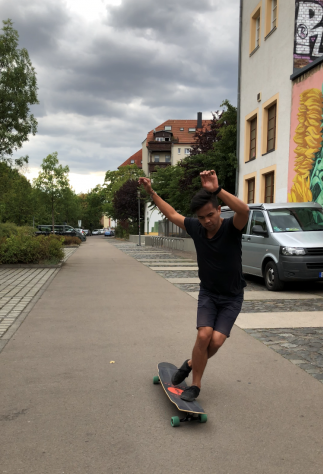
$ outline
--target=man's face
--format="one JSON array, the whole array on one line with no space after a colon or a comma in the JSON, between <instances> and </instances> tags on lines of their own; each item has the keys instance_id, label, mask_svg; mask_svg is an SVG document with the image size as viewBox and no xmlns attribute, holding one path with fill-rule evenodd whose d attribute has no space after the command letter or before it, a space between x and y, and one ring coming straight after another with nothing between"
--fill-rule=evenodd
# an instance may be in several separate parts
<instances>
[{"instance_id":1,"label":"man's face","mask_svg":"<svg viewBox=\"0 0 323 474\"><path fill-rule=\"evenodd\" d=\"M204 228L211 232L217 229L218 229L219 226L221 222L221 216L220 218L221 210L221 206L218 206L218 208L213 207L213 204L210 202L204 206L197 211L197 216L200 222Z\"/></svg>"}]
</instances>

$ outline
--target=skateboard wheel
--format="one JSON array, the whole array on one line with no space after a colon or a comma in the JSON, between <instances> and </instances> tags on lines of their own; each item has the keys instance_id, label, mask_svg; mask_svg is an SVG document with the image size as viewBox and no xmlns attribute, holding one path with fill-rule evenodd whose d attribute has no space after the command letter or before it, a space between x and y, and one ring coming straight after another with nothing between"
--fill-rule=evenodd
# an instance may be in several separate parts
<instances>
[{"instance_id":1,"label":"skateboard wheel","mask_svg":"<svg viewBox=\"0 0 323 474\"><path fill-rule=\"evenodd\" d=\"M207 415L205 414L200 414L199 417L199 422L202 423L206 423L207 421Z\"/></svg>"},{"instance_id":2,"label":"skateboard wheel","mask_svg":"<svg viewBox=\"0 0 323 474\"><path fill-rule=\"evenodd\" d=\"M176 417L172 417L171 420L171 426L174 427L178 426L180 425L180 421L179 417L175 416Z\"/></svg>"},{"instance_id":3,"label":"skateboard wheel","mask_svg":"<svg viewBox=\"0 0 323 474\"><path fill-rule=\"evenodd\" d=\"M154 376L153 379L153 384L158 384L159 382L159 376Z\"/></svg>"}]
</instances>

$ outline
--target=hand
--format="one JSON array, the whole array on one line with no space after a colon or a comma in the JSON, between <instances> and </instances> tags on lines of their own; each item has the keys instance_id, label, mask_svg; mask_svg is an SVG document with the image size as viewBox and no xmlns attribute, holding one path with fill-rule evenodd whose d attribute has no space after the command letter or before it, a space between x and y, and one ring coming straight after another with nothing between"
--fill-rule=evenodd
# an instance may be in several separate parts
<instances>
[{"instance_id":1,"label":"hand","mask_svg":"<svg viewBox=\"0 0 323 474\"><path fill-rule=\"evenodd\" d=\"M212 171L204 171L200 173L202 186L204 189L210 192L215 192L218 188L219 187L218 180L217 176L214 170L210 170Z\"/></svg>"},{"instance_id":2,"label":"hand","mask_svg":"<svg viewBox=\"0 0 323 474\"><path fill-rule=\"evenodd\" d=\"M144 188L148 194L152 194L153 190L151 184L151 180L148 178L142 177L138 179L139 185L143 185Z\"/></svg>"}]
</instances>

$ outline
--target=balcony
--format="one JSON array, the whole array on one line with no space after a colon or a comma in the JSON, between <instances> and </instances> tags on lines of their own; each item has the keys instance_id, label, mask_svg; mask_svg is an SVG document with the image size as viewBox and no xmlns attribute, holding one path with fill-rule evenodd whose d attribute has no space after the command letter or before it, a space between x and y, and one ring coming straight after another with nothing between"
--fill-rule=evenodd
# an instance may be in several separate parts
<instances>
[{"instance_id":1,"label":"balcony","mask_svg":"<svg viewBox=\"0 0 323 474\"><path fill-rule=\"evenodd\" d=\"M149 173L154 173L156 171L156 167L165 168L168 166L171 166L171 163L169 162L148 162L148 169Z\"/></svg>"},{"instance_id":2,"label":"balcony","mask_svg":"<svg viewBox=\"0 0 323 474\"><path fill-rule=\"evenodd\" d=\"M167 142L163 141L151 141L149 142L148 143L148 148L149 152L154 152L158 151L159 152L166 151L171 152L172 142L170 141Z\"/></svg>"}]
</instances>

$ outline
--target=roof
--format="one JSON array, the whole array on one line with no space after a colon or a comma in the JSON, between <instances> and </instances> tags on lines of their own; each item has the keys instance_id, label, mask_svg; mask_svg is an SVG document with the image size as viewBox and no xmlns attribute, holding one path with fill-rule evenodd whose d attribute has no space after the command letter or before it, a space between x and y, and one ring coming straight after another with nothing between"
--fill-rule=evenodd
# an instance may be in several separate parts
<instances>
[{"instance_id":1,"label":"roof","mask_svg":"<svg viewBox=\"0 0 323 474\"><path fill-rule=\"evenodd\" d=\"M189 132L188 129L197 127L197 120L195 119L193 120L168 120L163 123L155 128L155 131L164 131L166 126L172 126L171 131L174 138L178 138L178 143L182 143L189 144L193 142L194 138L195 132ZM154 129L147 133L147 140L146 144L148 147L148 142L154 140ZM206 127L211 124L211 120L202 120L202 129ZM180 128L184 128L184 130L180 132Z\"/></svg>"},{"instance_id":2,"label":"roof","mask_svg":"<svg viewBox=\"0 0 323 474\"><path fill-rule=\"evenodd\" d=\"M139 167L137 168L142 168L142 149L141 149L138 151L121 164L118 168L118 169L123 166L132 165L130 164L135 164ZM134 160L134 163L131 163L132 160Z\"/></svg>"},{"instance_id":3,"label":"roof","mask_svg":"<svg viewBox=\"0 0 323 474\"><path fill-rule=\"evenodd\" d=\"M301 202L299 203L270 203L248 204L248 205L251 210L260 209L264 210L281 209L292 208L301 208L299 207L311 208L322 209L321 205L315 202ZM230 211L231 209L227 206L223 206L222 208L221 206L221 211Z\"/></svg>"}]
</instances>

